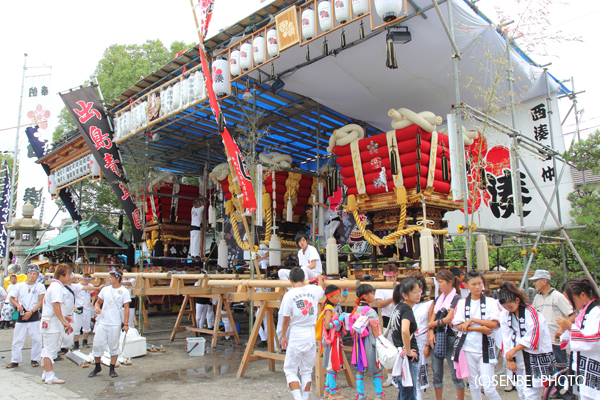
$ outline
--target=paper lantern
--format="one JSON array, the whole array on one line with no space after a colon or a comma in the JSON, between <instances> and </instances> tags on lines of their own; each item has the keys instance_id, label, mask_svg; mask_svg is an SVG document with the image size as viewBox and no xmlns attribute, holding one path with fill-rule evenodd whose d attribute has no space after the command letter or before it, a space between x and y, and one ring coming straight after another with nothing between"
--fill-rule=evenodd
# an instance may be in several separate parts
<instances>
[{"instance_id":1,"label":"paper lantern","mask_svg":"<svg viewBox=\"0 0 600 400\"><path fill-rule=\"evenodd\" d=\"M321 30L325 32L330 30L332 27L332 9L330 1L323 1L318 4L318 11L319 23Z\"/></svg>"},{"instance_id":2,"label":"paper lantern","mask_svg":"<svg viewBox=\"0 0 600 400\"><path fill-rule=\"evenodd\" d=\"M434 247L432 233L430 229L423 229L420 233L421 235L420 240L421 262L421 270L424 275L429 272L434 273L435 271L435 264Z\"/></svg>"},{"instance_id":3,"label":"paper lantern","mask_svg":"<svg viewBox=\"0 0 600 400\"><path fill-rule=\"evenodd\" d=\"M403 7L402 4L402 0L374 0L375 9L378 15L386 22L392 21L398 17L402 11Z\"/></svg>"},{"instance_id":4,"label":"paper lantern","mask_svg":"<svg viewBox=\"0 0 600 400\"><path fill-rule=\"evenodd\" d=\"M218 249L218 264L221 268L226 269L228 266L228 247L226 242L225 239L222 239L219 244Z\"/></svg>"},{"instance_id":5,"label":"paper lantern","mask_svg":"<svg viewBox=\"0 0 600 400\"><path fill-rule=\"evenodd\" d=\"M267 33L267 50L270 58L271 57L276 57L278 54L278 47L277 30L275 29L270 29Z\"/></svg>"},{"instance_id":6,"label":"paper lantern","mask_svg":"<svg viewBox=\"0 0 600 400\"><path fill-rule=\"evenodd\" d=\"M315 33L315 17L313 9L308 8L303 11L302 16L302 35L305 40L311 40Z\"/></svg>"},{"instance_id":7,"label":"paper lantern","mask_svg":"<svg viewBox=\"0 0 600 400\"><path fill-rule=\"evenodd\" d=\"M89 163L92 177L96 178L100 176L100 166L93 155L91 155L90 158Z\"/></svg>"},{"instance_id":8,"label":"paper lantern","mask_svg":"<svg viewBox=\"0 0 600 400\"><path fill-rule=\"evenodd\" d=\"M338 253L338 249L336 240L332 236L327 240L326 251L326 271L327 275L339 275Z\"/></svg>"},{"instance_id":9,"label":"paper lantern","mask_svg":"<svg viewBox=\"0 0 600 400\"><path fill-rule=\"evenodd\" d=\"M350 0L335 0L334 4L335 6L335 16L336 20L340 23L344 23L351 19L350 10Z\"/></svg>"},{"instance_id":10,"label":"paper lantern","mask_svg":"<svg viewBox=\"0 0 600 400\"><path fill-rule=\"evenodd\" d=\"M173 85L173 96L172 100L171 107L173 111L177 110L182 106L181 99L181 94L182 90L180 81L178 82Z\"/></svg>"},{"instance_id":11,"label":"paper lantern","mask_svg":"<svg viewBox=\"0 0 600 400\"><path fill-rule=\"evenodd\" d=\"M230 67L230 71L232 76L238 76L241 74L240 59L240 52L239 50L235 50L231 52Z\"/></svg>"},{"instance_id":12,"label":"paper lantern","mask_svg":"<svg viewBox=\"0 0 600 400\"><path fill-rule=\"evenodd\" d=\"M265 62L266 60L266 56L265 41L264 37L260 36L259 36L254 39L253 43L254 55L254 61L255 65L257 65Z\"/></svg>"},{"instance_id":13,"label":"paper lantern","mask_svg":"<svg viewBox=\"0 0 600 400\"><path fill-rule=\"evenodd\" d=\"M213 61L213 69L212 73L213 87L215 93L220 96L230 95L230 82L229 67L229 63L226 59L220 58Z\"/></svg>"},{"instance_id":14,"label":"paper lantern","mask_svg":"<svg viewBox=\"0 0 600 400\"><path fill-rule=\"evenodd\" d=\"M55 175L54 173L53 173L48 176L48 187L49 193L51 196L55 196L57 193L57 189Z\"/></svg>"},{"instance_id":15,"label":"paper lantern","mask_svg":"<svg viewBox=\"0 0 600 400\"><path fill-rule=\"evenodd\" d=\"M247 42L241 46L240 51L240 65L242 69L243 70L247 70L252 68L252 53L253 49L251 44Z\"/></svg>"},{"instance_id":16,"label":"paper lantern","mask_svg":"<svg viewBox=\"0 0 600 400\"><path fill-rule=\"evenodd\" d=\"M489 262L488 243L485 235L477 235L476 246L477 268L478 271L490 271Z\"/></svg>"},{"instance_id":17,"label":"paper lantern","mask_svg":"<svg viewBox=\"0 0 600 400\"><path fill-rule=\"evenodd\" d=\"M358 16L362 15L369 12L369 0L352 0L352 8L354 13Z\"/></svg>"},{"instance_id":18,"label":"paper lantern","mask_svg":"<svg viewBox=\"0 0 600 400\"><path fill-rule=\"evenodd\" d=\"M193 82L191 78L191 77L187 79L185 79L182 83L182 101L183 105L185 105L189 104L190 96L189 97L190 91L190 82Z\"/></svg>"},{"instance_id":19,"label":"paper lantern","mask_svg":"<svg viewBox=\"0 0 600 400\"><path fill-rule=\"evenodd\" d=\"M194 89L195 93L195 100L198 100L205 97L206 93L205 88L204 76L202 71L198 70L195 75L194 79L195 79Z\"/></svg>"},{"instance_id":20,"label":"paper lantern","mask_svg":"<svg viewBox=\"0 0 600 400\"><path fill-rule=\"evenodd\" d=\"M272 266L280 266L281 264L281 253L278 251L269 250L269 265ZM272 235L269 244L269 248L272 249L279 249L281 248L281 244L277 236L278 235Z\"/></svg>"}]
</instances>

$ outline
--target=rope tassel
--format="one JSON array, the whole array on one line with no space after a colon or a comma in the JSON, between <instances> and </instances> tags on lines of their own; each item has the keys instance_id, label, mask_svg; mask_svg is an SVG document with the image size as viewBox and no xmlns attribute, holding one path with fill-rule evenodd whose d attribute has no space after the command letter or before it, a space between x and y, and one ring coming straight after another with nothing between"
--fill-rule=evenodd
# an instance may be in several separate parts
<instances>
[{"instance_id":1,"label":"rope tassel","mask_svg":"<svg viewBox=\"0 0 600 400\"><path fill-rule=\"evenodd\" d=\"M346 41L345 30L342 30L340 41L340 44L341 48L345 48L346 46Z\"/></svg>"},{"instance_id":2,"label":"rope tassel","mask_svg":"<svg viewBox=\"0 0 600 400\"><path fill-rule=\"evenodd\" d=\"M395 150L395 146L393 146L394 148L391 154L390 162L391 166L391 171L392 175L398 175L399 173L398 162L397 155Z\"/></svg>"},{"instance_id":3,"label":"rope tassel","mask_svg":"<svg viewBox=\"0 0 600 400\"><path fill-rule=\"evenodd\" d=\"M388 31L387 40L387 53L386 66L390 69L397 69L398 67L395 51L394 44L392 37Z\"/></svg>"},{"instance_id":4,"label":"rope tassel","mask_svg":"<svg viewBox=\"0 0 600 400\"><path fill-rule=\"evenodd\" d=\"M359 36L361 40L365 38L365 30L363 21L361 21L359 29Z\"/></svg>"},{"instance_id":5,"label":"rope tassel","mask_svg":"<svg viewBox=\"0 0 600 400\"><path fill-rule=\"evenodd\" d=\"M329 49L327 39L325 39L323 43L323 56L328 56L329 52Z\"/></svg>"},{"instance_id":6,"label":"rope tassel","mask_svg":"<svg viewBox=\"0 0 600 400\"><path fill-rule=\"evenodd\" d=\"M306 61L310 61L310 46L307 46L306 57Z\"/></svg>"}]
</instances>

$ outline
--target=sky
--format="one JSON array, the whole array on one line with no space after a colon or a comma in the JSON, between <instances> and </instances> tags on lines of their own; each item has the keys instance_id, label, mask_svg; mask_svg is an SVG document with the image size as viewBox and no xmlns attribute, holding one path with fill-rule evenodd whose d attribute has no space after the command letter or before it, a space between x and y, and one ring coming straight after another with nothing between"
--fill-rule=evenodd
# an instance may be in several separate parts
<instances>
[{"instance_id":1,"label":"sky","mask_svg":"<svg viewBox=\"0 0 600 400\"><path fill-rule=\"evenodd\" d=\"M17 125L23 68L24 53L28 53L26 78L21 124L28 122L26 114L36 106L37 98L28 98L28 89L43 82L49 82L50 95L44 107L50 111L49 127L40 134L49 141L57 123L56 118L63 106L57 92L79 86L89 79L106 48L113 44L140 44L149 39L160 39L166 47L174 41L197 43L198 39L189 0L149 0L142 2L108 0L90 3L73 0L55 0L51 2L37 0L33 2L14 1L3 4L3 11L0 17L0 37L4 38L1 49L3 57L0 70L4 79L0 100L0 151L14 151L16 129L6 129ZM557 4L546 8L552 33L562 30L566 36L581 36L582 42L547 43L548 56L544 57L532 53L532 58L541 64L552 62L549 71L560 80L575 78L576 91L586 91L578 97L578 108L583 109L582 128L594 128L600 125L600 112L597 99L600 94L600 81L596 76L593 60L600 43L600 36L594 30L595 20L600 12L600 3L593 0L570 0L575 6ZM18 218L21 214L23 189L27 187L43 188L47 198L43 222L48 223L57 210L46 189L47 178L41 167L26 157L27 140L22 127L19 142L21 165ZM241 19L273 0L217 0L209 36ZM500 6L519 23L523 24L518 14L523 5L546 0L482 0L476 3L491 20L498 21L496 7ZM565 123L563 131L567 134L574 131L573 117ZM564 99L559 110L563 118L570 106ZM52 225L56 227L67 214L60 213ZM48 75L43 78L33 78L39 75ZM590 130L582 130L583 137ZM39 208L34 216L39 217Z\"/></svg>"}]
</instances>

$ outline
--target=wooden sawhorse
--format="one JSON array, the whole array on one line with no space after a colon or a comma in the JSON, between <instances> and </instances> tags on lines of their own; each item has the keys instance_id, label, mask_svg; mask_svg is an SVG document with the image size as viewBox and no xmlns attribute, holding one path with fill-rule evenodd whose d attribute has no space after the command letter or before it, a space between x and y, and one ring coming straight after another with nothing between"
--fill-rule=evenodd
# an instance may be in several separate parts
<instances>
[{"instance_id":1,"label":"wooden sawhorse","mask_svg":"<svg viewBox=\"0 0 600 400\"><path fill-rule=\"evenodd\" d=\"M237 345L241 345L234 319L225 294L199 295L185 295L184 299L177 317L175 325L170 338L173 342L178 331L190 331L195 333L195 337L199 333L212 335L211 348L215 348L219 337L230 336L234 336ZM206 298L218 298L217 311L215 314L215 323L212 330L197 327L194 309L194 303L192 300L197 297ZM232 331L222 332L219 331L219 326L221 319L221 311L224 306L231 325ZM184 315L192 314L192 327L186 326L184 327L180 326L183 316ZM186 311L186 306L189 301L190 309Z\"/></svg>"}]
</instances>

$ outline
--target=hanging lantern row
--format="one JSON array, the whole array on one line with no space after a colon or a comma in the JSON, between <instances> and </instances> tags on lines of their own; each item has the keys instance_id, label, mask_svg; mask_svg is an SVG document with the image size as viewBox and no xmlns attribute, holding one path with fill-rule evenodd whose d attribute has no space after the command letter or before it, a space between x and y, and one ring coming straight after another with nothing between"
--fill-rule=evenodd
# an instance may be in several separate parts
<instances>
[{"instance_id":1,"label":"hanging lantern row","mask_svg":"<svg viewBox=\"0 0 600 400\"><path fill-rule=\"evenodd\" d=\"M90 154L64 167L57 170L49 175L48 187L50 195L56 195L56 191L57 187L61 187L66 185L90 174L94 178L98 178L100 175L100 168L99 164L94 157Z\"/></svg>"}]
</instances>

